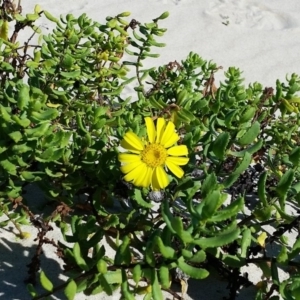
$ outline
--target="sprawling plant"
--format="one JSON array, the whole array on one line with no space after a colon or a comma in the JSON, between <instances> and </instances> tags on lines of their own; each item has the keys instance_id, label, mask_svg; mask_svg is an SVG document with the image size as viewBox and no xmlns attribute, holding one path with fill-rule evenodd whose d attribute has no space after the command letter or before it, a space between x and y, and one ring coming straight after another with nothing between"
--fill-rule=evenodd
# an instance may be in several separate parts
<instances>
[{"instance_id":1,"label":"sprawling plant","mask_svg":"<svg viewBox=\"0 0 300 300\"><path fill-rule=\"evenodd\" d=\"M63 289L67 299L74 299L76 293L83 292L87 295L103 292L110 295L119 287L123 299L134 299L136 294L145 294L144 299L163 299L162 290L169 291L176 299L181 297L171 289L172 280L179 280L185 293L188 278L205 279L215 267L229 282L229 298L234 299L239 289L253 284L239 272L244 265L257 264L265 276L258 286L257 299L278 299L275 291L285 299L299 299L299 239L288 244L286 232L299 229L298 207L300 199L299 171L300 157L299 127L300 77L294 73L283 83L277 80L275 88L265 87L256 82L245 87L239 69L232 67L225 72L226 80L218 84L214 80L221 67L191 52L183 62L173 61L157 68L143 68L143 61L159 56L152 50L166 45L156 40L167 30L159 27L159 22L167 17L167 12L145 24L133 19L127 22L128 11L107 19L104 24L93 21L86 14L76 17L71 14L57 18L37 6L32 14L22 14L20 5L16 5L11 1L0 1L0 186L1 227L13 222L21 238L26 238L21 224L31 224L38 229L35 254L28 265L28 288L33 299L41 299ZM41 264L42 246L50 243L63 263L68 280L61 286L53 287L48 271ZM36 207L25 200L24 194L28 184L41 188L49 208L36 214ZM44 35L34 22L44 16L56 27L50 34ZM47 235L56 226L61 229L64 241L48 240ZM279 279L278 268L294 267L294 273L285 280ZM24 44L19 41L19 32L24 29L32 30ZM39 295L35 287L37 276L46 292ZM278 244L279 252L274 254L269 245ZM275 227L272 234L265 230L267 224ZM108 256L108 247L115 253L113 257ZM251 201L251 210L246 208Z\"/></svg>"}]
</instances>

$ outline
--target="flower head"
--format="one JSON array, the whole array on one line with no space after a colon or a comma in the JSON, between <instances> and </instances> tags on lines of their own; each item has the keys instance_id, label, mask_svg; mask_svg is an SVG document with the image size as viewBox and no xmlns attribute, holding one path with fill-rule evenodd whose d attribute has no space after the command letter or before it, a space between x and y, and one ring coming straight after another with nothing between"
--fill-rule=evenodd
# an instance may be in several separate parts
<instances>
[{"instance_id":1,"label":"flower head","mask_svg":"<svg viewBox=\"0 0 300 300\"><path fill-rule=\"evenodd\" d=\"M151 117L145 117L148 138L146 141L142 141L134 132L127 132L121 142L121 146L129 152L119 154L118 158L122 165L120 170L125 174L124 179L127 181L131 181L134 185L142 187L147 187L151 186L153 190L158 190L163 189L169 184L169 180L165 170L166 168L179 178L183 176L184 172L180 166L188 164L189 159L186 157L181 157L188 155L188 148L184 145L173 145L179 140L179 136L175 131L175 127L174 123L170 121L166 124L166 121L162 118L157 119L156 127Z\"/></svg>"}]
</instances>

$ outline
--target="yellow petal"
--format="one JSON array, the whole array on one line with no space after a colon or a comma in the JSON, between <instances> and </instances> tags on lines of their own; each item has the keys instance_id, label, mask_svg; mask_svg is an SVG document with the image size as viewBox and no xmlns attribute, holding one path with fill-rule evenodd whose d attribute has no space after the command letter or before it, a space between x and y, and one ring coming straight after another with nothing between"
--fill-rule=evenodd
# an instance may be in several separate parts
<instances>
[{"instance_id":1,"label":"yellow petal","mask_svg":"<svg viewBox=\"0 0 300 300\"><path fill-rule=\"evenodd\" d=\"M154 123L152 119L153 118L147 117L145 119L147 129L147 133L148 137L150 143L154 143L155 142L156 132Z\"/></svg>"},{"instance_id":2,"label":"yellow petal","mask_svg":"<svg viewBox=\"0 0 300 300\"><path fill-rule=\"evenodd\" d=\"M143 143L142 142L138 136L135 133L131 132L127 132L124 137L124 138L121 142L121 146L126 149L132 151L142 151L144 147Z\"/></svg>"},{"instance_id":3,"label":"yellow petal","mask_svg":"<svg viewBox=\"0 0 300 300\"><path fill-rule=\"evenodd\" d=\"M136 176L134 180L133 179L133 184L136 186L142 186L143 181L145 176L146 170L147 172L147 167L145 163L141 163L143 164L139 167L139 176Z\"/></svg>"},{"instance_id":4,"label":"yellow petal","mask_svg":"<svg viewBox=\"0 0 300 300\"><path fill-rule=\"evenodd\" d=\"M166 160L166 164L168 162L170 162L176 165L186 165L188 163L189 159L190 158L182 157L176 157L168 156Z\"/></svg>"},{"instance_id":5,"label":"yellow petal","mask_svg":"<svg viewBox=\"0 0 300 300\"><path fill-rule=\"evenodd\" d=\"M168 168L173 174L179 178L180 178L184 175L184 171L177 165L173 163L170 161L166 161L166 164Z\"/></svg>"},{"instance_id":6,"label":"yellow petal","mask_svg":"<svg viewBox=\"0 0 300 300\"><path fill-rule=\"evenodd\" d=\"M121 166L120 169L124 174L125 172L125 174L130 172L141 165L144 164L140 159L139 161L137 161Z\"/></svg>"},{"instance_id":7,"label":"yellow petal","mask_svg":"<svg viewBox=\"0 0 300 300\"><path fill-rule=\"evenodd\" d=\"M124 178L125 181L129 181L128 182L137 180L138 177L139 179L141 172L142 169L143 171L142 165L139 166L135 168L130 172L125 175Z\"/></svg>"},{"instance_id":8,"label":"yellow petal","mask_svg":"<svg viewBox=\"0 0 300 300\"><path fill-rule=\"evenodd\" d=\"M165 146L165 145L169 140L169 139L173 137L174 139L175 127L174 123L173 123L169 121L162 136L160 143L161 145ZM172 143L170 146L173 145Z\"/></svg>"},{"instance_id":9,"label":"yellow petal","mask_svg":"<svg viewBox=\"0 0 300 300\"><path fill-rule=\"evenodd\" d=\"M136 178L133 182L134 185L147 188L150 185L151 181L151 176L152 172L151 168L150 168L145 164L143 164L140 169L140 176Z\"/></svg>"},{"instance_id":10,"label":"yellow petal","mask_svg":"<svg viewBox=\"0 0 300 300\"><path fill-rule=\"evenodd\" d=\"M180 146L175 146L168 149L167 151L168 155L179 156L187 155L188 154L188 150L186 146L184 145L178 145Z\"/></svg>"},{"instance_id":11,"label":"yellow petal","mask_svg":"<svg viewBox=\"0 0 300 300\"><path fill-rule=\"evenodd\" d=\"M154 169L152 177L152 187L154 190L158 190L163 189L169 184L169 180L167 175L164 169L160 166Z\"/></svg>"},{"instance_id":12,"label":"yellow petal","mask_svg":"<svg viewBox=\"0 0 300 300\"><path fill-rule=\"evenodd\" d=\"M164 147L167 148L168 148L174 145L180 138L178 134L174 132L169 136L169 137L167 141L165 142Z\"/></svg>"},{"instance_id":13,"label":"yellow petal","mask_svg":"<svg viewBox=\"0 0 300 300\"><path fill-rule=\"evenodd\" d=\"M121 163L126 164L141 160L140 156L135 154L123 153L119 153L118 158L118 159Z\"/></svg>"},{"instance_id":14,"label":"yellow petal","mask_svg":"<svg viewBox=\"0 0 300 300\"><path fill-rule=\"evenodd\" d=\"M156 126L157 132L156 139L156 143L160 143L162 136L164 132L165 127L165 123L166 123L164 119L162 118L158 118L157 121Z\"/></svg>"},{"instance_id":15,"label":"yellow petal","mask_svg":"<svg viewBox=\"0 0 300 300\"><path fill-rule=\"evenodd\" d=\"M147 172L144 179L144 185L145 183L144 187L149 187L151 183L153 171L153 168L147 167Z\"/></svg>"}]
</instances>

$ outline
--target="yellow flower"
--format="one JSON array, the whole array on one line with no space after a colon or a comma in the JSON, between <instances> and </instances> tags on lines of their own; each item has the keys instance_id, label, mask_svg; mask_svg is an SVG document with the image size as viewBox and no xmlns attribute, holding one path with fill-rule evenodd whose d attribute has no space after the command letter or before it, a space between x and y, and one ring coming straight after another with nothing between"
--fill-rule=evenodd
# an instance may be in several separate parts
<instances>
[{"instance_id":1,"label":"yellow flower","mask_svg":"<svg viewBox=\"0 0 300 300\"><path fill-rule=\"evenodd\" d=\"M134 132L127 132L121 142L121 146L129 152L119 154L118 158L122 165L120 170L125 174L124 178L126 181L131 182L135 185L141 187L148 187L151 185L152 189L157 190L163 189L170 183L166 172L165 167L180 179L184 173L180 166L188 164L189 159L186 157L180 157L188 155L188 148L184 145L180 145L172 146L179 140L179 136L175 131L175 127L174 123L170 121L166 124L166 121L162 118L157 118L156 129L153 120L149 117L145 118L148 140L143 142Z\"/></svg>"}]
</instances>

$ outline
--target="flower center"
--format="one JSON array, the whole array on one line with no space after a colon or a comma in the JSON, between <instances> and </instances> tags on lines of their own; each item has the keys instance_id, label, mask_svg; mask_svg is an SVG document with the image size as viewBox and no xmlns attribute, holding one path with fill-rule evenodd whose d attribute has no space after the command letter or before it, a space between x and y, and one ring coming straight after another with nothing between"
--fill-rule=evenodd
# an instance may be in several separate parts
<instances>
[{"instance_id":1,"label":"flower center","mask_svg":"<svg viewBox=\"0 0 300 300\"><path fill-rule=\"evenodd\" d=\"M167 157L167 151L162 145L158 144L148 144L142 152L142 160L150 167L154 168L164 164Z\"/></svg>"}]
</instances>

